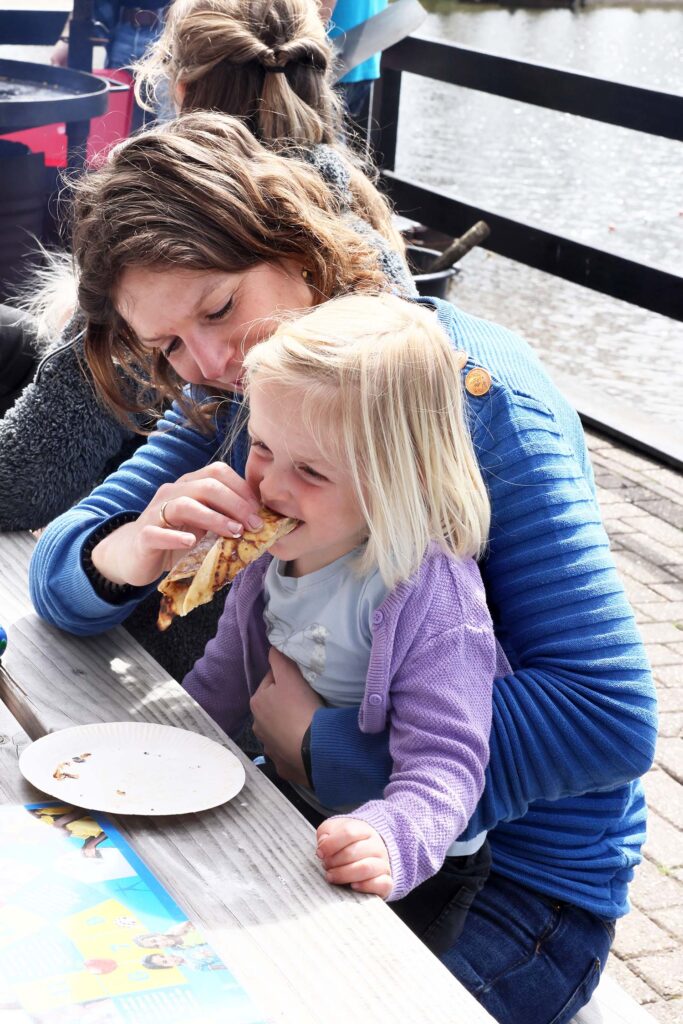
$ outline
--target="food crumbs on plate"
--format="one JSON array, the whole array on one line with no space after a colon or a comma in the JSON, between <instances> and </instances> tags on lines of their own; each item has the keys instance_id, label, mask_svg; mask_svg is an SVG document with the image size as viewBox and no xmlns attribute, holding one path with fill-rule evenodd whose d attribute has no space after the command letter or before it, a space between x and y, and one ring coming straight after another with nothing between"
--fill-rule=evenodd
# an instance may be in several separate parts
<instances>
[{"instance_id":1,"label":"food crumbs on plate","mask_svg":"<svg viewBox=\"0 0 683 1024\"><path fill-rule=\"evenodd\" d=\"M122 796L126 795L126 791L119 789L116 790L116 795Z\"/></svg>"},{"instance_id":2,"label":"food crumbs on plate","mask_svg":"<svg viewBox=\"0 0 683 1024\"><path fill-rule=\"evenodd\" d=\"M65 769L72 767L70 760L64 762L60 762L53 773L53 777L57 780L62 780L66 778L73 779L78 779L79 777L78 773L69 772Z\"/></svg>"},{"instance_id":3,"label":"food crumbs on plate","mask_svg":"<svg viewBox=\"0 0 683 1024\"><path fill-rule=\"evenodd\" d=\"M77 763L83 763L84 761L92 756L90 752L86 752L76 756L73 756L72 760Z\"/></svg>"}]
</instances>

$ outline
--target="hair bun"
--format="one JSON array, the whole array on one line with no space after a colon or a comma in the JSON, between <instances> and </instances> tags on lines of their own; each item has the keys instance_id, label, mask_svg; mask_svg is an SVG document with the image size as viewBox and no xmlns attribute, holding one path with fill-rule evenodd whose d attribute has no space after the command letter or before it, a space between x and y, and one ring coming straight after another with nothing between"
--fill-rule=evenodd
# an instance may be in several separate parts
<instances>
[{"instance_id":1,"label":"hair bun","mask_svg":"<svg viewBox=\"0 0 683 1024\"><path fill-rule=\"evenodd\" d=\"M278 49L266 47L261 54L260 62L266 71L283 71L289 60L288 56Z\"/></svg>"}]
</instances>

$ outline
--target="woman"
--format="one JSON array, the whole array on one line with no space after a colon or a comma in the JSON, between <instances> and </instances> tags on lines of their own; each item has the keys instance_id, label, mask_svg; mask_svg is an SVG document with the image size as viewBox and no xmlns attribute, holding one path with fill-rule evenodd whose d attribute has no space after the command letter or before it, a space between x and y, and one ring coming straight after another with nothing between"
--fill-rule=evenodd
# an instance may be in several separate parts
<instances>
[{"instance_id":1,"label":"woman","mask_svg":"<svg viewBox=\"0 0 683 1024\"><path fill-rule=\"evenodd\" d=\"M257 0L246 5L236 0L191 0L173 4L163 35L139 70L140 85L153 91L156 84L170 87L184 110L215 109L244 118L251 130L273 150L292 151L308 160L336 191L341 211L372 238L384 266L400 292L414 290L402 253L402 243L391 223L389 206L337 141L340 121L339 102L332 89L332 52L314 0ZM61 343L53 348L40 365L35 379L0 423L0 446L4 452L0 468L0 531L40 528L84 495L136 446L134 430L150 426L144 415L124 425L99 401L82 354L81 319L77 316L68 326ZM172 671L180 671L165 660L166 647L152 651ZM181 676L192 665L182 665Z\"/></svg>"},{"instance_id":2,"label":"woman","mask_svg":"<svg viewBox=\"0 0 683 1024\"><path fill-rule=\"evenodd\" d=\"M653 688L641 640L614 568L595 500L589 463L578 420L519 338L436 300L425 300L457 348L469 354L462 373L475 451L490 494L493 515L488 554L480 566L498 638L513 669L495 680L491 753L485 792L463 838L489 829L494 872L473 904L462 938L443 960L499 1021L562 1024L589 998L610 946L614 918L627 912L627 887L644 838L645 811L641 783L633 782L651 763L656 735ZM130 462L44 532L31 562L31 588L38 612L54 624L80 634L94 633L124 621L182 549L205 529L228 535L251 525L259 503L241 478L247 450L243 435L224 451L239 403L242 354L282 316L347 291L376 291L384 278L372 247L339 219L332 193L304 164L270 155L233 122L215 115L192 115L122 145L107 166L78 185L74 253L81 272L79 299L88 321L86 351L99 387L117 409L134 413L136 397L120 393L112 362L141 364L169 394L190 386ZM390 771L386 737L360 736L354 713L323 707L287 659L276 659L252 702L255 731L283 777L313 786L320 801L335 807L341 769L358 802L381 793ZM189 617L197 655L206 640L197 611ZM231 464L210 461L223 453Z\"/></svg>"},{"instance_id":3,"label":"woman","mask_svg":"<svg viewBox=\"0 0 683 1024\"><path fill-rule=\"evenodd\" d=\"M135 68L137 97L171 94L181 113L215 109L243 119L254 136L279 152L324 145L322 160L342 156L347 170L354 209L400 252L404 251L402 239L393 226L388 205L381 199L367 177L376 178L375 170L356 153L341 144L343 116L341 102L331 85L334 57L316 0L221 0L177 0L169 10L162 36Z\"/></svg>"}]
</instances>

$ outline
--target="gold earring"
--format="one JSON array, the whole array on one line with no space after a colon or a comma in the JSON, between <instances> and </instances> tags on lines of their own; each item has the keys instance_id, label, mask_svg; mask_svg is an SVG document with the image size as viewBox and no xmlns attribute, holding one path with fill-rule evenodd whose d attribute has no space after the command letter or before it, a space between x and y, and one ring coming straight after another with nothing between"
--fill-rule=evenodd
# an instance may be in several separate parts
<instances>
[{"instance_id":1,"label":"gold earring","mask_svg":"<svg viewBox=\"0 0 683 1024\"><path fill-rule=\"evenodd\" d=\"M308 281L311 271L305 268L302 268L301 273L302 277L304 281Z\"/></svg>"}]
</instances>

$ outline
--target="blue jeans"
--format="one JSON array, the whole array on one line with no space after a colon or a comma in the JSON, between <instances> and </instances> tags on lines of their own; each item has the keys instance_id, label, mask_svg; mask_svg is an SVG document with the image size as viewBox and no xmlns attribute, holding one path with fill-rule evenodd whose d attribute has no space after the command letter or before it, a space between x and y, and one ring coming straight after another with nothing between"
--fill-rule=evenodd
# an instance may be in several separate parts
<instances>
[{"instance_id":1,"label":"blue jeans","mask_svg":"<svg viewBox=\"0 0 683 1024\"><path fill-rule=\"evenodd\" d=\"M113 30L107 56L107 67L112 68L128 67L132 62L141 58L149 46L161 32L161 23L157 26L136 28L133 24L119 23Z\"/></svg>"},{"instance_id":2,"label":"blue jeans","mask_svg":"<svg viewBox=\"0 0 683 1024\"><path fill-rule=\"evenodd\" d=\"M149 46L159 34L162 26L136 28L133 24L119 23L113 31L108 49L107 60L107 68L128 68L131 63L141 58ZM154 115L145 111L135 102L133 109L131 131L136 131L145 124L151 124L155 119Z\"/></svg>"},{"instance_id":3,"label":"blue jeans","mask_svg":"<svg viewBox=\"0 0 683 1024\"><path fill-rule=\"evenodd\" d=\"M462 934L450 951L441 957L442 962L500 1024L566 1024L590 998L598 982L614 937L614 922L602 919L580 908L540 895L493 872L471 906Z\"/></svg>"}]
</instances>

